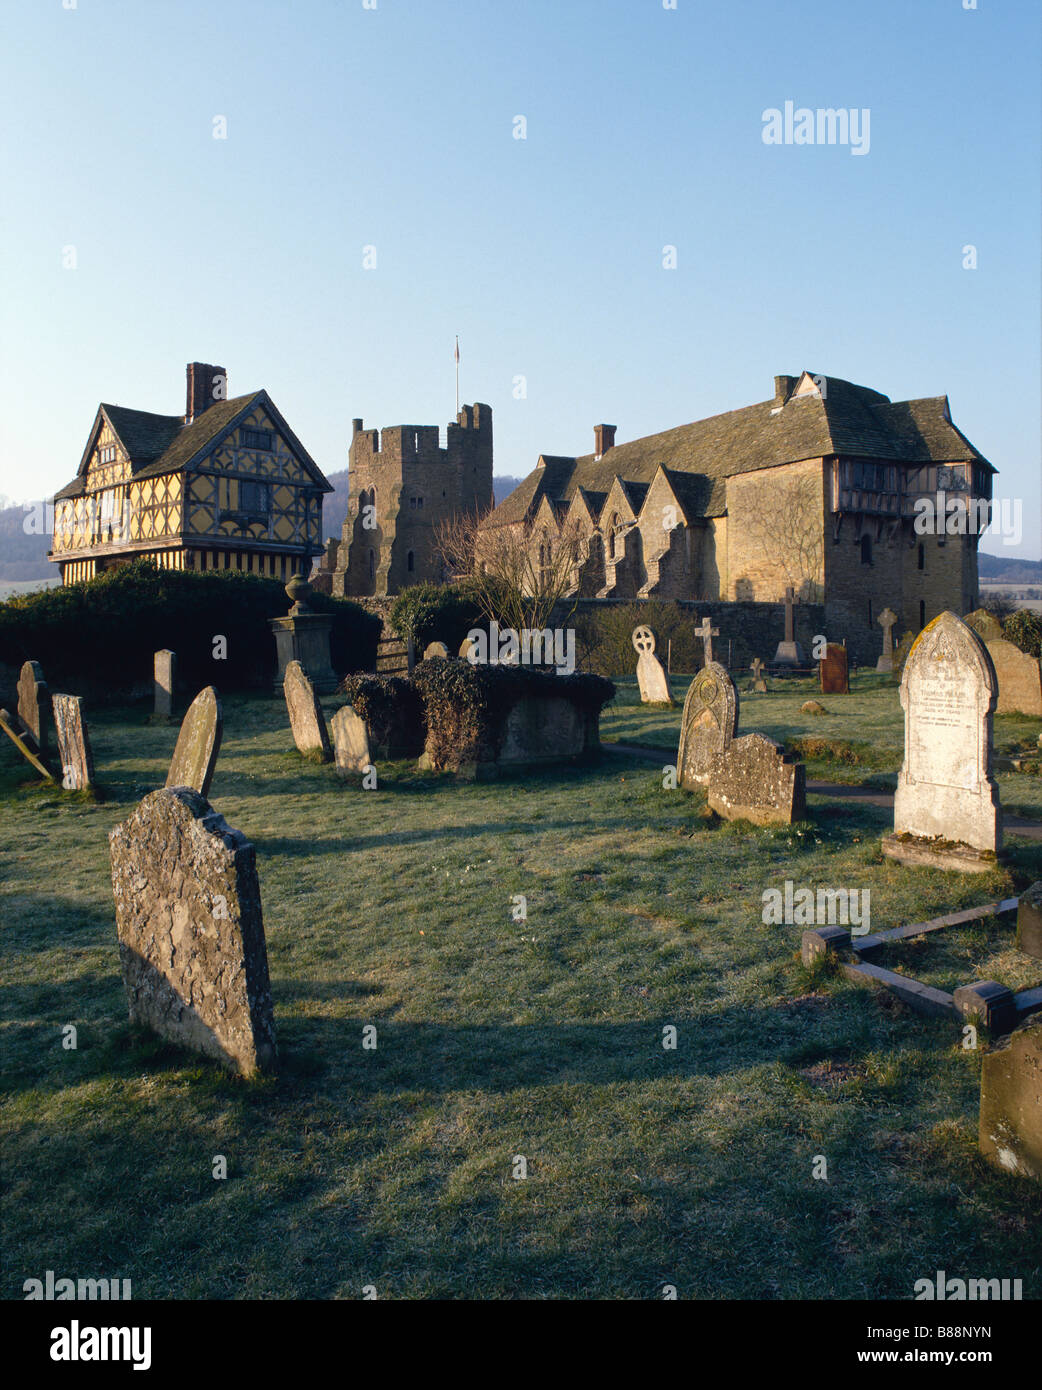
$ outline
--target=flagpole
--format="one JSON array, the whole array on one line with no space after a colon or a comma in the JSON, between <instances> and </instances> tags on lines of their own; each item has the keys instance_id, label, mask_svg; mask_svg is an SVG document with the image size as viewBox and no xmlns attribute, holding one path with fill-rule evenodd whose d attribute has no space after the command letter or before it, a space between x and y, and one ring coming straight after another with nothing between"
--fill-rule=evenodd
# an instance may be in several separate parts
<instances>
[{"instance_id":1,"label":"flagpole","mask_svg":"<svg viewBox=\"0 0 1042 1390\"><path fill-rule=\"evenodd\" d=\"M455 357L456 371L456 414L458 417L460 408L459 397L459 366L460 362L459 341L458 335L456 335Z\"/></svg>"}]
</instances>

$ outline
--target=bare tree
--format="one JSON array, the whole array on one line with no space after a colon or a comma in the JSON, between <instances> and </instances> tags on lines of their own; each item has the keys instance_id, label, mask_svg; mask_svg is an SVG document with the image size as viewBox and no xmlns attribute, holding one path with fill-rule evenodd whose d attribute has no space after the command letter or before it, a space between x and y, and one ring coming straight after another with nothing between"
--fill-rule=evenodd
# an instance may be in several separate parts
<instances>
[{"instance_id":1,"label":"bare tree","mask_svg":"<svg viewBox=\"0 0 1042 1390\"><path fill-rule=\"evenodd\" d=\"M742 487L742 511L734 520L763 555L784 577L785 584L802 597L817 600L821 596L824 528L824 508L820 479L812 475L778 477L776 470L769 470L763 478Z\"/></svg>"},{"instance_id":2,"label":"bare tree","mask_svg":"<svg viewBox=\"0 0 1042 1390\"><path fill-rule=\"evenodd\" d=\"M556 531L527 522L483 528L483 517L466 513L441 523L436 529L436 547L449 578L466 579L485 618L516 630L546 627L561 602L571 597L570 618L578 598L578 569L586 557L587 539L576 522Z\"/></svg>"}]
</instances>

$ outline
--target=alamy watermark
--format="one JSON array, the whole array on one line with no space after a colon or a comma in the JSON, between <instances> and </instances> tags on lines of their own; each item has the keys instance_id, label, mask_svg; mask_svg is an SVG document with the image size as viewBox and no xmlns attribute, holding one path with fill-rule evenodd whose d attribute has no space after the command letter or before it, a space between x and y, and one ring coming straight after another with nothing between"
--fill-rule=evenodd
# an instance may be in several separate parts
<instances>
[{"instance_id":1,"label":"alamy watermark","mask_svg":"<svg viewBox=\"0 0 1042 1390\"><path fill-rule=\"evenodd\" d=\"M828 925L850 926L852 937L869 933L871 921L870 889L822 888L814 889L803 887L796 889L792 881L786 880L783 889L772 888L764 890L762 896L762 920L765 925L796 925L808 927Z\"/></svg>"},{"instance_id":2,"label":"alamy watermark","mask_svg":"<svg viewBox=\"0 0 1042 1390\"><path fill-rule=\"evenodd\" d=\"M493 620L487 633L481 629L472 629L467 636L468 647L467 658L473 665L547 665L555 667L558 674L571 675L575 670L575 629L523 629L519 632L511 628L502 629Z\"/></svg>"},{"instance_id":3,"label":"alamy watermark","mask_svg":"<svg viewBox=\"0 0 1042 1390\"><path fill-rule=\"evenodd\" d=\"M1023 535L1022 500L1018 498L987 499L978 497L953 496L940 488L935 495L916 498L914 505L913 530L920 535L991 535L1013 545L1019 545Z\"/></svg>"},{"instance_id":4,"label":"alamy watermark","mask_svg":"<svg viewBox=\"0 0 1042 1390\"><path fill-rule=\"evenodd\" d=\"M767 108L762 113L763 128L760 136L765 145L844 145L849 147L852 155L866 155L870 148L870 108L816 108L797 107L793 101L786 100L782 108Z\"/></svg>"}]
</instances>

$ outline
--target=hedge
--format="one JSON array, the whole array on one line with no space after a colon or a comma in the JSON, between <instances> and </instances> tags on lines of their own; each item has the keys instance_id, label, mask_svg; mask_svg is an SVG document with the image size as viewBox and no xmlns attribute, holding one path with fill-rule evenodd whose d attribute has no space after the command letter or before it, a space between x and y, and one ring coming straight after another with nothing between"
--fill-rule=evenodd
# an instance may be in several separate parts
<instances>
[{"instance_id":1,"label":"hedge","mask_svg":"<svg viewBox=\"0 0 1042 1390\"><path fill-rule=\"evenodd\" d=\"M441 585L425 582L405 589L395 600L390 611L390 626L404 642L412 638L418 657L432 641L442 641L454 656L471 629L488 625L470 587L466 582L452 585Z\"/></svg>"},{"instance_id":2,"label":"hedge","mask_svg":"<svg viewBox=\"0 0 1042 1390\"><path fill-rule=\"evenodd\" d=\"M1042 615L1030 609L1019 609L1007 618L1003 626L1003 636L1025 653L1037 657L1042 656Z\"/></svg>"},{"instance_id":3,"label":"hedge","mask_svg":"<svg viewBox=\"0 0 1042 1390\"><path fill-rule=\"evenodd\" d=\"M74 681L122 693L151 680L154 651L166 647L177 653L179 681L189 690L212 682L223 690L269 685L275 675L275 644L268 620L288 613L291 604L280 581L231 571L166 571L143 559L110 570L89 581L16 597L0 605L0 662L19 667L27 658L40 661L49 684ZM315 593L309 602L314 611L332 614L331 661L338 673L373 668L382 621L355 603ZM226 658L214 659L214 643L217 636L226 637Z\"/></svg>"},{"instance_id":4,"label":"hedge","mask_svg":"<svg viewBox=\"0 0 1042 1390\"><path fill-rule=\"evenodd\" d=\"M656 654L665 669L670 640L672 644L671 665L673 672L691 672L701 667L701 646L695 635L693 614L671 601L651 599L627 604L609 604L577 613L572 623L575 628L578 660L583 668L607 677L631 675L635 672L638 655L632 646L632 632L639 626L649 626L656 637Z\"/></svg>"}]
</instances>

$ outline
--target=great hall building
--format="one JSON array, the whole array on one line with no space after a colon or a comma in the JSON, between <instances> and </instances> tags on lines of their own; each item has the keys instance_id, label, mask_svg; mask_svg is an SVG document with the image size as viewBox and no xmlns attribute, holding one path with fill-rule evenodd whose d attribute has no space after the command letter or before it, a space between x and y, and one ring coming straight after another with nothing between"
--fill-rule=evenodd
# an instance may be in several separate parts
<instances>
[{"instance_id":1,"label":"great hall building","mask_svg":"<svg viewBox=\"0 0 1042 1390\"><path fill-rule=\"evenodd\" d=\"M917 631L945 609L962 614L977 606L977 535L915 528L917 499L991 499L994 469L953 423L947 396L896 402L872 389L807 373L776 377L773 396L763 402L617 445L614 425L596 425L594 452L580 457L541 455L536 467L486 519L483 529L526 528L544 556L574 527L583 538L574 586L583 597L779 602L790 585L803 603L824 604L830 636L848 636L856 648L879 643L878 615L888 605L899 615L898 632Z\"/></svg>"}]
</instances>

